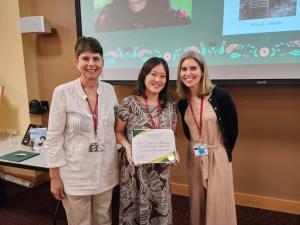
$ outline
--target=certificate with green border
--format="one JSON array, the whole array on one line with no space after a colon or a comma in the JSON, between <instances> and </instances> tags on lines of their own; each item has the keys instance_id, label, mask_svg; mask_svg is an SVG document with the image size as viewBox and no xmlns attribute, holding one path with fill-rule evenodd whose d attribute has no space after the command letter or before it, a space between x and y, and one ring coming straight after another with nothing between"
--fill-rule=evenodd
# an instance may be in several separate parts
<instances>
[{"instance_id":1,"label":"certificate with green border","mask_svg":"<svg viewBox=\"0 0 300 225\"><path fill-rule=\"evenodd\" d=\"M172 129L132 129L132 157L135 164L155 163L159 163L176 162L176 156L175 151L176 153L175 140L174 133Z\"/></svg>"}]
</instances>

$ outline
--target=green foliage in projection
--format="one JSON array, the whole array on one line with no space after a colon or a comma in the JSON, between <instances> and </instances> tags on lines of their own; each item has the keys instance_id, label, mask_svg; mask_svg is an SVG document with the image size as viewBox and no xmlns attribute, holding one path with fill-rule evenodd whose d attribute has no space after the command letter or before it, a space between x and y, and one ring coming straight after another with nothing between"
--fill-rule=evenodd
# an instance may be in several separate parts
<instances>
[{"instance_id":1,"label":"green foliage in projection","mask_svg":"<svg viewBox=\"0 0 300 225\"><path fill-rule=\"evenodd\" d=\"M192 0L184 0L186 1L178 0L170 0L172 8L178 9L182 9L186 11L191 17L192 15Z\"/></svg>"}]
</instances>

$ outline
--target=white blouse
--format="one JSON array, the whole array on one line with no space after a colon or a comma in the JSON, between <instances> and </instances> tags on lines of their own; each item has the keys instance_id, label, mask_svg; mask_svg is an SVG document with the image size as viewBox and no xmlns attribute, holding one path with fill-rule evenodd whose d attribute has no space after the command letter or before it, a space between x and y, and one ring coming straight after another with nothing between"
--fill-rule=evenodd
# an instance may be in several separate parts
<instances>
[{"instance_id":1,"label":"white blouse","mask_svg":"<svg viewBox=\"0 0 300 225\"><path fill-rule=\"evenodd\" d=\"M84 195L97 194L113 188L119 181L119 174L117 150L114 130L115 116L115 108L117 105L117 99L113 87L109 84L99 81L99 85L97 90L98 96L98 118L97 135L95 135L92 115L87 100L87 96L82 87L79 79L58 86L54 91L50 111L47 138L43 148L47 155L47 164L49 168L59 167L60 176L63 182L66 194L73 195ZM104 145L104 151L100 152L89 152L90 144L94 142Z\"/></svg>"}]
</instances>

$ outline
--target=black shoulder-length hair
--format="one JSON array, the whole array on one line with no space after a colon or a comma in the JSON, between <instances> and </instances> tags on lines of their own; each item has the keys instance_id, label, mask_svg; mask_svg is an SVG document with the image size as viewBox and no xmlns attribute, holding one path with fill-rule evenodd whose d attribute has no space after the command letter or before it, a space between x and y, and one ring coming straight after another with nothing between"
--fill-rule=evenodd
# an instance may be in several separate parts
<instances>
[{"instance_id":1,"label":"black shoulder-length hair","mask_svg":"<svg viewBox=\"0 0 300 225\"><path fill-rule=\"evenodd\" d=\"M162 108L164 108L165 107L167 103L171 98L168 93L169 73L169 68L167 62L162 58L156 57L152 57L145 62L142 67L138 77L138 83L136 88L133 93L134 95L141 96L147 98L146 93L145 79L146 77L151 71L154 67L160 65L160 64L164 67L166 75L166 82L164 87L159 94L159 100Z\"/></svg>"},{"instance_id":2,"label":"black shoulder-length hair","mask_svg":"<svg viewBox=\"0 0 300 225\"><path fill-rule=\"evenodd\" d=\"M145 8L149 8L159 10L157 11L163 10L164 14L166 10L170 9L170 0L148 0L146 5ZM116 9L122 10L121 12L126 14L130 13L129 4L128 0L114 0L110 3L113 8ZM155 12L154 10L153 12Z\"/></svg>"},{"instance_id":3,"label":"black shoulder-length hair","mask_svg":"<svg viewBox=\"0 0 300 225\"><path fill-rule=\"evenodd\" d=\"M95 25L96 30L99 32L110 32L115 31L135 29L139 29L133 24L138 24L141 22L145 28L158 27L163 26L167 26L170 20L166 18L167 13L171 10L171 5L169 0L147 0L145 7L139 11L135 12L130 9L130 5L129 0L114 0L109 3L102 9L100 14Z\"/></svg>"}]
</instances>

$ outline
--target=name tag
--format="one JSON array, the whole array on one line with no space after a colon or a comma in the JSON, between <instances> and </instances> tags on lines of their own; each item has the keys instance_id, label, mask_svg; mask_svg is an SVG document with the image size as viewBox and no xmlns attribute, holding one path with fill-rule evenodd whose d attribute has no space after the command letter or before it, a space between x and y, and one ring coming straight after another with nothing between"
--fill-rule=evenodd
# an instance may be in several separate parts
<instances>
[{"instance_id":1,"label":"name tag","mask_svg":"<svg viewBox=\"0 0 300 225\"><path fill-rule=\"evenodd\" d=\"M196 145L193 147L194 151L194 155L197 156L204 156L208 155L208 152L207 145Z\"/></svg>"},{"instance_id":2,"label":"name tag","mask_svg":"<svg viewBox=\"0 0 300 225\"><path fill-rule=\"evenodd\" d=\"M89 148L89 152L103 152L104 150L104 144L99 144L96 142L94 142L90 144Z\"/></svg>"}]
</instances>

